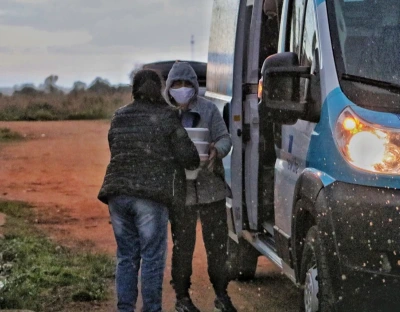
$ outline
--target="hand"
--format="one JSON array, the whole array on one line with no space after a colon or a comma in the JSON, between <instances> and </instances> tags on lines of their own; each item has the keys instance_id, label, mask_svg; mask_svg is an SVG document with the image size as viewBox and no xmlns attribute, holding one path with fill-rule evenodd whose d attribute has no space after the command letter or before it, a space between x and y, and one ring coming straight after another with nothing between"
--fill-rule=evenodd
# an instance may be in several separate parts
<instances>
[{"instance_id":1,"label":"hand","mask_svg":"<svg viewBox=\"0 0 400 312\"><path fill-rule=\"evenodd\" d=\"M218 153L216 148L215 147L215 143L211 143L210 145L209 158L208 170L213 171L215 163L215 161L217 157Z\"/></svg>"}]
</instances>

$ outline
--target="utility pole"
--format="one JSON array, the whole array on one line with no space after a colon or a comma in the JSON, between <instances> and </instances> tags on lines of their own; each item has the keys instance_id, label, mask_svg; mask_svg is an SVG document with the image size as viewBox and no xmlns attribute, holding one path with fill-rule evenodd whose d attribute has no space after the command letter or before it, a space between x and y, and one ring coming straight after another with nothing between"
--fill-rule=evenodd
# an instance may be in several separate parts
<instances>
[{"instance_id":1,"label":"utility pole","mask_svg":"<svg viewBox=\"0 0 400 312\"><path fill-rule=\"evenodd\" d=\"M191 60L194 61L194 43L195 45L194 35L191 35L191 42L190 40L191 46Z\"/></svg>"}]
</instances>

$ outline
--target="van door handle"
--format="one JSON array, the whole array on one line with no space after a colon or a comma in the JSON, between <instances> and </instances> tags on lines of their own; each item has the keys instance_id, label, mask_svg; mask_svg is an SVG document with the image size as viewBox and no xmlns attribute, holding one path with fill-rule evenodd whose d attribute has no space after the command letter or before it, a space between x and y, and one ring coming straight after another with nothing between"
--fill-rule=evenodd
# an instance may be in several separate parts
<instances>
[{"instance_id":1,"label":"van door handle","mask_svg":"<svg viewBox=\"0 0 400 312\"><path fill-rule=\"evenodd\" d=\"M237 131L237 136L240 137L242 136L242 131L243 130L239 129Z\"/></svg>"}]
</instances>

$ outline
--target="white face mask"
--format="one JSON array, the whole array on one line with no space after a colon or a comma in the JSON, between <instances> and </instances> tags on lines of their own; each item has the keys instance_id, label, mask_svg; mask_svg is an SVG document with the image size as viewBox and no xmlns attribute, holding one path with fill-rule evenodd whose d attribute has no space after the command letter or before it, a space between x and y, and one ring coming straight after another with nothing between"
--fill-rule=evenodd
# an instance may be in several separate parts
<instances>
[{"instance_id":1,"label":"white face mask","mask_svg":"<svg viewBox=\"0 0 400 312\"><path fill-rule=\"evenodd\" d=\"M182 88L174 89L170 88L169 91L170 94L175 100L178 104L187 104L192 99L195 94L195 89L192 87L180 87Z\"/></svg>"}]
</instances>

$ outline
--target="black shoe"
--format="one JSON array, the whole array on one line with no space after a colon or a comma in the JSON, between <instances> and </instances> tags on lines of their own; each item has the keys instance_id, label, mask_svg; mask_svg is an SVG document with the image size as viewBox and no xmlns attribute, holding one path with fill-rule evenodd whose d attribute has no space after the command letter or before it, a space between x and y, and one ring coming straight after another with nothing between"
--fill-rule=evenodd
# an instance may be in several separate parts
<instances>
[{"instance_id":1,"label":"black shoe","mask_svg":"<svg viewBox=\"0 0 400 312\"><path fill-rule=\"evenodd\" d=\"M229 296L227 294L222 296L217 296L217 297L214 302L215 303L215 307L214 312L237 312L236 308L233 305Z\"/></svg>"},{"instance_id":2,"label":"black shoe","mask_svg":"<svg viewBox=\"0 0 400 312\"><path fill-rule=\"evenodd\" d=\"M181 299L178 299L175 306L175 312L200 312L200 310L195 306L190 298L191 297L185 297Z\"/></svg>"}]
</instances>

